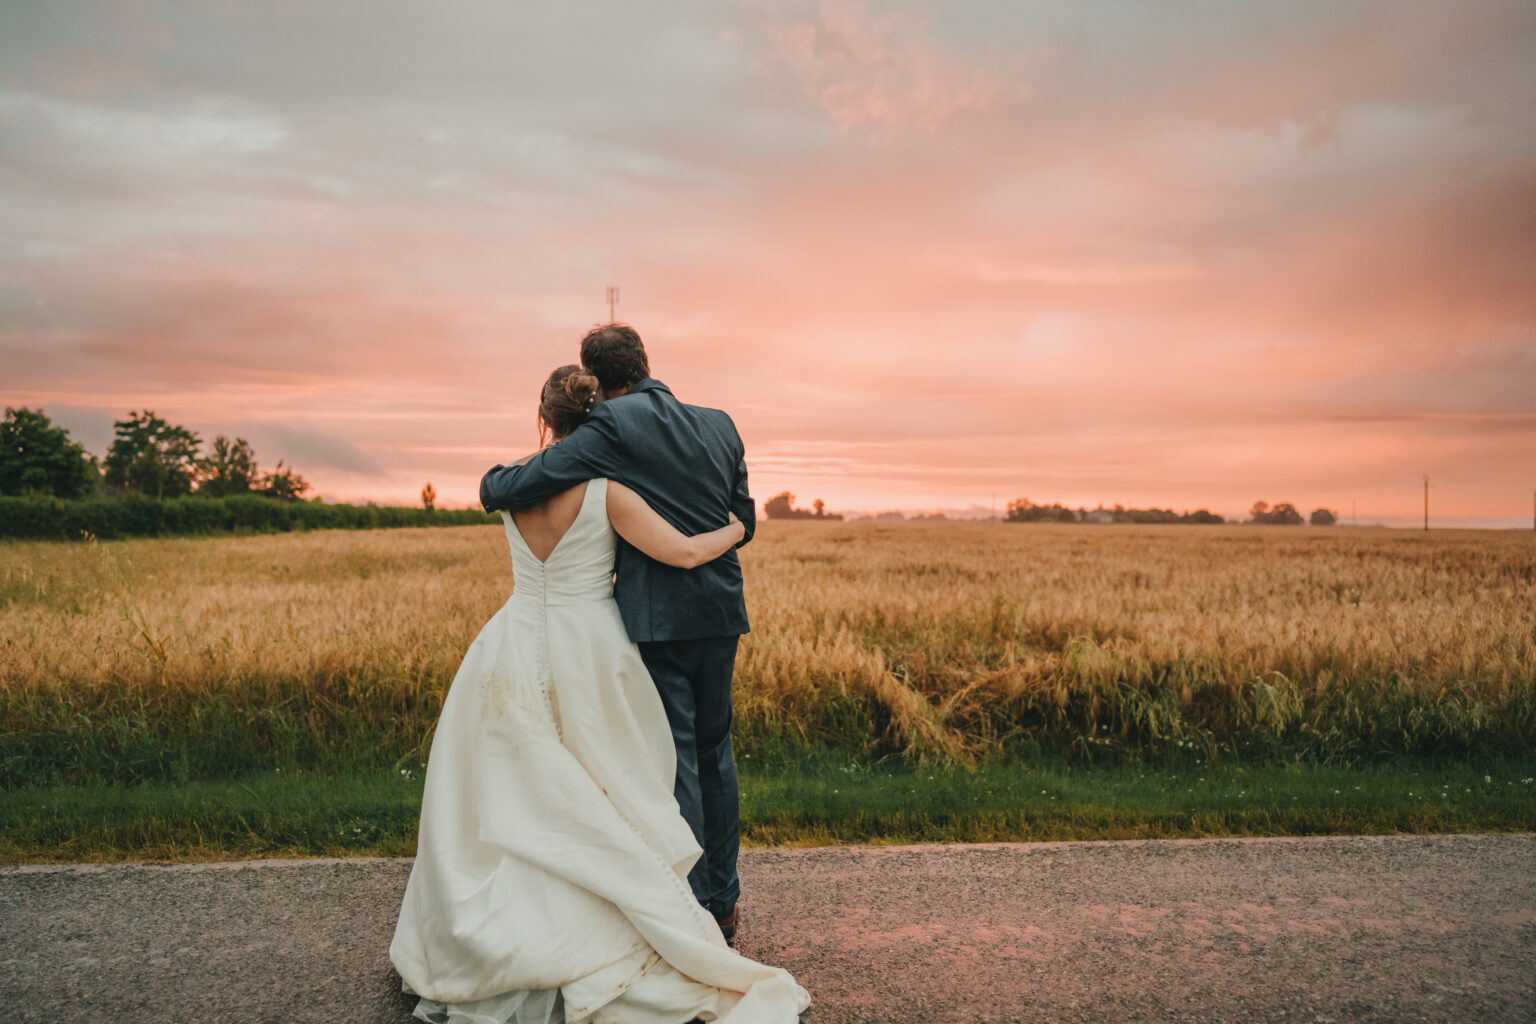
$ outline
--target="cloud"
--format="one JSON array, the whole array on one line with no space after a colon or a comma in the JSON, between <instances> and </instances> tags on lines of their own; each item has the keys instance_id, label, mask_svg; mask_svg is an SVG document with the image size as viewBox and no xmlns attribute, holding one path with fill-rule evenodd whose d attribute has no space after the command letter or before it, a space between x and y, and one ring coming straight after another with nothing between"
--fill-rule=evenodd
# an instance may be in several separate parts
<instances>
[{"instance_id":1,"label":"cloud","mask_svg":"<svg viewBox=\"0 0 1536 1024\"><path fill-rule=\"evenodd\" d=\"M856 0L822 0L815 17L765 21L763 31L778 56L792 69L804 94L818 104L843 130L866 126L880 132L915 132L931 135L947 120L960 112L986 110L997 92L997 84L962 54L947 51L926 29L913 10L883 6L878 13Z\"/></svg>"},{"instance_id":2,"label":"cloud","mask_svg":"<svg viewBox=\"0 0 1536 1024\"><path fill-rule=\"evenodd\" d=\"M264 424L252 430L264 438L264 447L271 446L276 456L291 466L301 466L310 472L329 470L360 476L376 476L383 472L382 466L345 438L312 428L273 424Z\"/></svg>"}]
</instances>

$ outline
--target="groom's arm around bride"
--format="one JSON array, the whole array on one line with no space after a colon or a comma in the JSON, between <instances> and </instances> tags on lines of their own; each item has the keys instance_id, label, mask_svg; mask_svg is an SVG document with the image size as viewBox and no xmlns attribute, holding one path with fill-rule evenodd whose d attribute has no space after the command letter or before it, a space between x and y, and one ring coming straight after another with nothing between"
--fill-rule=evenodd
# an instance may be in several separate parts
<instances>
[{"instance_id":1,"label":"groom's arm around bride","mask_svg":"<svg viewBox=\"0 0 1536 1024\"><path fill-rule=\"evenodd\" d=\"M721 528L733 511L745 527L744 545L755 536L755 507L749 494L743 444L730 417L723 411L680 403L663 382L653 379L638 335L628 326L612 325L590 331L582 346L584 364L597 376L608 399L595 405L580 426L521 465L495 466L484 475L480 489L481 504L489 511L527 509L589 479L612 478L634 490L678 531L691 536ZM748 631L739 562L734 551L696 570L683 570L656 562L620 540L615 593L631 639L636 642L734 636Z\"/></svg>"}]
</instances>

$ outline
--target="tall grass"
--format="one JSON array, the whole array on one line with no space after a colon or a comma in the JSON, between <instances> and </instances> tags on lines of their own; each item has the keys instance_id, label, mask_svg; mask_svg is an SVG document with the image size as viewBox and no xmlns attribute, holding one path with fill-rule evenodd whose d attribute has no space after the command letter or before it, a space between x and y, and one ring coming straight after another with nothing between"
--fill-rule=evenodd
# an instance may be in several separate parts
<instances>
[{"instance_id":1,"label":"tall grass","mask_svg":"<svg viewBox=\"0 0 1536 1024\"><path fill-rule=\"evenodd\" d=\"M755 621L766 625L744 648L740 676L749 682L737 704L751 723L850 749L860 742L878 749L961 760L1045 747L1082 757L1198 751L1208 756L1345 761L1401 754L1462 757L1529 750L1536 722L1536 536L1511 533L1440 533L1241 527L853 526L767 531L752 554Z\"/></svg>"},{"instance_id":2,"label":"tall grass","mask_svg":"<svg viewBox=\"0 0 1536 1024\"><path fill-rule=\"evenodd\" d=\"M1536 538L1529 534L1328 529L765 523L744 554L754 630L740 648L736 689L738 751L769 761L827 749L863 762L892 755L924 762L976 764L1022 756L1074 761L1179 758L1345 764L1404 756L1467 759L1526 756L1536 738ZM278 767L341 772L421 763L442 697L467 644L513 587L504 536L491 526L205 539L136 540L73 545L13 542L0 546L0 785L209 778Z\"/></svg>"}]
</instances>

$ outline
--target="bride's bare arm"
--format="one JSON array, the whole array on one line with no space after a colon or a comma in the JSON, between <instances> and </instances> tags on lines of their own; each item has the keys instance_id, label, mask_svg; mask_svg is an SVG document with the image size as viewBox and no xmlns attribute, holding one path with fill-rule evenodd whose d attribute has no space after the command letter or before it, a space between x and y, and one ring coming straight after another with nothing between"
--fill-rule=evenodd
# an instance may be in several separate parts
<instances>
[{"instance_id":1,"label":"bride's bare arm","mask_svg":"<svg viewBox=\"0 0 1536 1024\"><path fill-rule=\"evenodd\" d=\"M720 557L744 537L746 528L732 515L728 525L719 529L689 537L680 532L657 513L632 489L610 480L607 489L607 508L610 520L615 529L625 540L653 559L680 568L691 569Z\"/></svg>"}]
</instances>

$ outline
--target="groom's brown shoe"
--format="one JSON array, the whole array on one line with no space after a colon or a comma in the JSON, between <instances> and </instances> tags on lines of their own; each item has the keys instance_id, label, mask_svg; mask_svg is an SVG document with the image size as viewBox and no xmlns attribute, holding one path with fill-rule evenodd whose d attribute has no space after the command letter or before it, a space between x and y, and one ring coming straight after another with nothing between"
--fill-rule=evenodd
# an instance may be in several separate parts
<instances>
[{"instance_id":1,"label":"groom's brown shoe","mask_svg":"<svg viewBox=\"0 0 1536 1024\"><path fill-rule=\"evenodd\" d=\"M738 907L733 904L732 910L727 916L716 919L717 923L728 946L734 947L734 941L737 930L738 918Z\"/></svg>"}]
</instances>

